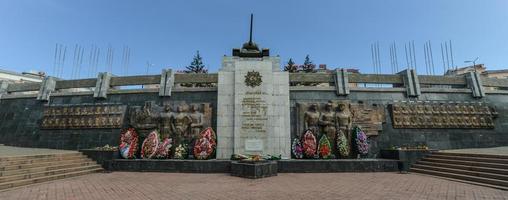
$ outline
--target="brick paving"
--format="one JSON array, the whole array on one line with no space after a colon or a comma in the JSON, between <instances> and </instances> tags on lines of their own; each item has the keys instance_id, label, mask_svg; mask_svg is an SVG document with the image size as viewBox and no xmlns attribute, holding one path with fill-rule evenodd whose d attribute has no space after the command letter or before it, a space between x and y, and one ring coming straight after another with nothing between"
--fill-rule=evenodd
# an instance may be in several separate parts
<instances>
[{"instance_id":1,"label":"brick paving","mask_svg":"<svg viewBox=\"0 0 508 200\"><path fill-rule=\"evenodd\" d=\"M234 177L227 174L203 174L169 173L112 172L114 173L99 173L17 188L0 192L0 199L48 199L53 200L66 199L106 199L111 200L124 199L508 199L508 191L499 190L441 179L417 174L381 173L282 173L275 177L253 180Z\"/></svg>"}]
</instances>

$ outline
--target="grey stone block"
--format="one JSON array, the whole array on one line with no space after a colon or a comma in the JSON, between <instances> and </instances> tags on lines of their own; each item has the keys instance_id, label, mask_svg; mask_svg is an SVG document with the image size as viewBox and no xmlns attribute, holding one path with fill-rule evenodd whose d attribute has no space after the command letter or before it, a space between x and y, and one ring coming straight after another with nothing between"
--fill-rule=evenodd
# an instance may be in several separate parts
<instances>
[{"instance_id":1,"label":"grey stone block","mask_svg":"<svg viewBox=\"0 0 508 200\"><path fill-rule=\"evenodd\" d=\"M172 69L163 69L161 75L160 85L159 90L159 96L171 96L172 89L174 86L174 73Z\"/></svg>"},{"instance_id":2,"label":"grey stone block","mask_svg":"<svg viewBox=\"0 0 508 200\"><path fill-rule=\"evenodd\" d=\"M107 98L107 94L109 87L110 89L111 74L107 72L102 72L98 74L97 80L93 96L95 98L103 99Z\"/></svg>"},{"instance_id":3,"label":"grey stone block","mask_svg":"<svg viewBox=\"0 0 508 200\"><path fill-rule=\"evenodd\" d=\"M49 101L49 100L51 93L55 91L56 81L54 77L51 77L49 76L44 78L37 95L37 100L42 101Z\"/></svg>"}]
</instances>

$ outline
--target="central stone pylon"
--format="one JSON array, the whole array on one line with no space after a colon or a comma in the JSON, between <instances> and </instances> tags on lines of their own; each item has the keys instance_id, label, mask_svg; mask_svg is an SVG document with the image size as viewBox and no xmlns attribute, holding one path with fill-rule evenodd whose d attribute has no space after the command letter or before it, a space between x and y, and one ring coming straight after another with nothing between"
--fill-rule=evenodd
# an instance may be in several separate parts
<instances>
[{"instance_id":1,"label":"central stone pylon","mask_svg":"<svg viewBox=\"0 0 508 200\"><path fill-rule=\"evenodd\" d=\"M232 154L268 154L285 158L290 158L290 141L289 74L280 70L280 58L269 56L269 49L260 49L252 40L252 35L250 41L245 43L241 49L233 49L233 56L224 56L222 66L219 70L218 92L217 127L218 140L217 159L229 159ZM251 21L251 35L252 33L252 19Z\"/></svg>"}]
</instances>

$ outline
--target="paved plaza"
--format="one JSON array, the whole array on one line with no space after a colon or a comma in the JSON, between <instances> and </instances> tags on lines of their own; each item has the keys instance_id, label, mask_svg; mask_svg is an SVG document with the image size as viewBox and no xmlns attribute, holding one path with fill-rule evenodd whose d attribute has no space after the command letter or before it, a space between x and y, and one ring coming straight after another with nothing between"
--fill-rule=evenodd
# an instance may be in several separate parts
<instances>
[{"instance_id":1,"label":"paved plaza","mask_svg":"<svg viewBox=\"0 0 508 200\"><path fill-rule=\"evenodd\" d=\"M167 173L112 172L114 173L100 173L33 185L0 192L0 199L48 199L52 200L65 199L106 199L111 200L124 199L508 199L508 191L499 190L456 182L417 174L381 173L303 173L297 174L281 173L276 177L255 180L233 177L227 174L201 174Z\"/></svg>"}]
</instances>

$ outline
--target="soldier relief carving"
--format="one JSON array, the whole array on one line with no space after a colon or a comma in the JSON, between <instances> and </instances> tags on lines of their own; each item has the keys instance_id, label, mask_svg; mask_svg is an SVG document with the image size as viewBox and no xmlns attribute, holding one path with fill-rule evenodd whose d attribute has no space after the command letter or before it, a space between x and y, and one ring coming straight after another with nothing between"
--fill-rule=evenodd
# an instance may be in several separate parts
<instances>
[{"instance_id":1,"label":"soldier relief carving","mask_svg":"<svg viewBox=\"0 0 508 200\"><path fill-rule=\"evenodd\" d=\"M470 128L494 128L494 120L497 116L495 109L483 103L453 102L398 102L391 105L392 122L394 128Z\"/></svg>"},{"instance_id":2,"label":"soldier relief carving","mask_svg":"<svg viewBox=\"0 0 508 200\"><path fill-rule=\"evenodd\" d=\"M146 137L150 134L161 134L156 137L165 138L171 138L171 140L166 140L172 142L171 146L173 147L175 158L187 158L188 154L194 152L198 154L197 158L202 159L206 159L211 157L214 150L203 148L203 145L196 145L197 141L201 141L200 144L204 142L212 145L208 145L209 148L215 148L216 140L215 134L211 128L212 109L209 103L204 103L188 104L184 102L178 102L164 103L163 106L156 105L155 102L145 102L145 106L135 106L131 107L129 115L130 121L129 125L138 131L140 135ZM159 145L150 143L146 146L157 146ZM166 152L168 158L172 155ZM160 132L153 132L153 130L159 130ZM153 140L153 143L157 143L157 140ZM198 146L193 150L194 146Z\"/></svg>"},{"instance_id":3,"label":"soldier relief carving","mask_svg":"<svg viewBox=\"0 0 508 200\"><path fill-rule=\"evenodd\" d=\"M353 104L348 101L329 101L325 103L297 103L297 125L295 139L293 140L295 145L292 149L297 149L299 144L305 150L307 143L315 143L318 141L306 141L309 140L316 140L320 137L319 146L326 145L331 149L331 154L337 155L337 157L348 157L351 148L353 123L360 126L369 135L377 135L382 128L381 125L384 121L384 109L381 107L368 106L361 103L355 103ZM309 134L313 134L312 138ZM295 157L300 157L295 154Z\"/></svg>"}]
</instances>

